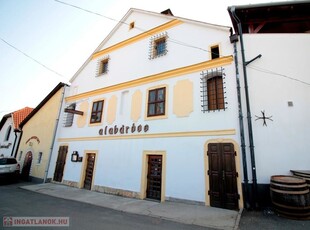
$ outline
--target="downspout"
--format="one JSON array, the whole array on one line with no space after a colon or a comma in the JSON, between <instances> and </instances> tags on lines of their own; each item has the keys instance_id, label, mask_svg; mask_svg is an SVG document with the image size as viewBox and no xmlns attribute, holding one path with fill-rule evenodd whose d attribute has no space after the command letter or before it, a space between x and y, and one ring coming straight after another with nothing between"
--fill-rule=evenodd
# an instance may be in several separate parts
<instances>
[{"instance_id":1,"label":"downspout","mask_svg":"<svg viewBox=\"0 0 310 230\"><path fill-rule=\"evenodd\" d=\"M234 43L234 56L235 60L236 78L237 90L238 104L239 122L240 134L241 144L242 160L243 164L244 184L244 192L245 208L249 210L250 206L248 196L248 177L247 164L245 144L244 129L243 117L242 106L241 96L240 87L240 77L239 72L238 61L237 46L238 38L236 34L230 36L231 43Z\"/></svg>"},{"instance_id":2,"label":"downspout","mask_svg":"<svg viewBox=\"0 0 310 230\"><path fill-rule=\"evenodd\" d=\"M61 112L63 102L65 93L65 89L66 85L64 85L62 90L62 94L61 98L60 103L58 114L55 125L53 136L51 144L49 158L47 164L43 181L43 183L46 183L47 178L50 164L52 155L53 149L54 144L57 132L58 124L59 124L59 120Z\"/></svg>"},{"instance_id":3,"label":"downspout","mask_svg":"<svg viewBox=\"0 0 310 230\"><path fill-rule=\"evenodd\" d=\"M253 184L252 185L252 197L253 203L256 209L257 205L257 182L256 169L255 158L254 147L253 134L251 118L250 104L249 97L248 89L247 74L246 67L247 63L245 59L244 46L242 30L242 28L240 20L237 16L235 11L235 7L233 6L229 9L233 16L235 21L237 22L239 37L240 35L240 40L242 59L244 78L246 103L247 113L247 119L248 127L249 139L250 155L251 159L252 177Z\"/></svg>"}]
</instances>

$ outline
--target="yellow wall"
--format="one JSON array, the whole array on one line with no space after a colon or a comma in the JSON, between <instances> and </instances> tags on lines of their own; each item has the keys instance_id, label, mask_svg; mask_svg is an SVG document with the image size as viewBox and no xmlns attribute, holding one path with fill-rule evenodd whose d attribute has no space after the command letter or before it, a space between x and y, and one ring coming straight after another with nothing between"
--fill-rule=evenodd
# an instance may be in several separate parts
<instances>
[{"instance_id":1,"label":"yellow wall","mask_svg":"<svg viewBox=\"0 0 310 230\"><path fill-rule=\"evenodd\" d=\"M56 121L58 115L60 103L62 95L63 87L51 98L45 104L23 127L23 133L18 151L17 158L18 159L21 151L23 152L21 160L21 169L24 162L24 158L27 152L31 151L33 155L32 164L30 174L30 176L43 179L44 177L47 164L49 158L50 152ZM37 164L39 152L43 152L41 163ZM37 137L39 139L31 138L33 137Z\"/></svg>"},{"instance_id":2,"label":"yellow wall","mask_svg":"<svg viewBox=\"0 0 310 230\"><path fill-rule=\"evenodd\" d=\"M184 117L189 116L192 111L193 113L193 105L194 101L193 97L193 82L188 79L184 79L186 80L182 80L178 81L174 87L174 91L173 92L174 96L173 103L173 111L176 116L180 117Z\"/></svg>"}]
</instances>

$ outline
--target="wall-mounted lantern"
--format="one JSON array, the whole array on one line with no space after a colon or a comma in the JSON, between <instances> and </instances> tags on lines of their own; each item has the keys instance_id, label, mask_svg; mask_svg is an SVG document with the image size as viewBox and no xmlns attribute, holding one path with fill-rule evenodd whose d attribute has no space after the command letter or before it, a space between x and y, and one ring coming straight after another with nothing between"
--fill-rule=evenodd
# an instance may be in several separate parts
<instances>
[{"instance_id":1,"label":"wall-mounted lantern","mask_svg":"<svg viewBox=\"0 0 310 230\"><path fill-rule=\"evenodd\" d=\"M77 162L79 157L79 155L77 151L73 151L73 153L71 155L71 161L73 162Z\"/></svg>"}]
</instances>

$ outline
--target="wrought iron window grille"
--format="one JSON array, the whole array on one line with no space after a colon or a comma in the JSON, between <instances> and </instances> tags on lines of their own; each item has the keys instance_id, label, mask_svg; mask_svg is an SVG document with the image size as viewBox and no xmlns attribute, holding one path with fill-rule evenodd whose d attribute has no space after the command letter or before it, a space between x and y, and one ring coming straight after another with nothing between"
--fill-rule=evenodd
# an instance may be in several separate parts
<instances>
[{"instance_id":1,"label":"wrought iron window grille","mask_svg":"<svg viewBox=\"0 0 310 230\"><path fill-rule=\"evenodd\" d=\"M205 113L206 112L225 110L227 109L227 103L228 105L226 94L226 84L225 77L224 68L220 67L221 68L212 69L204 71L201 74L201 87L200 85L201 93L201 111Z\"/></svg>"},{"instance_id":2,"label":"wrought iron window grille","mask_svg":"<svg viewBox=\"0 0 310 230\"><path fill-rule=\"evenodd\" d=\"M66 115L64 116L63 125L65 127L71 127L73 123L74 115L73 113L65 113ZM76 103L74 103L70 104L67 108L67 109L74 110L75 110L76 107Z\"/></svg>"},{"instance_id":3,"label":"wrought iron window grille","mask_svg":"<svg viewBox=\"0 0 310 230\"><path fill-rule=\"evenodd\" d=\"M161 57L167 54L168 53L167 46L168 35L167 32L163 32L163 33L158 34L150 38L149 47L149 60L155 59L156 58Z\"/></svg>"},{"instance_id":4,"label":"wrought iron window grille","mask_svg":"<svg viewBox=\"0 0 310 230\"><path fill-rule=\"evenodd\" d=\"M98 77L108 73L109 69L109 63L110 59L109 55L106 55L102 57L103 58L98 59L97 63L96 72L96 76Z\"/></svg>"}]
</instances>

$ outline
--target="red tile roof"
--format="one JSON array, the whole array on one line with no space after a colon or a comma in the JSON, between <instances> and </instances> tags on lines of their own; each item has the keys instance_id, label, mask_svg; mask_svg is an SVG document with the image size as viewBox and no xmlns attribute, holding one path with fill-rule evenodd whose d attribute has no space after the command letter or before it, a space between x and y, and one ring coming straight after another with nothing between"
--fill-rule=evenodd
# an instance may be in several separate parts
<instances>
[{"instance_id":1,"label":"red tile roof","mask_svg":"<svg viewBox=\"0 0 310 230\"><path fill-rule=\"evenodd\" d=\"M12 117L14 125L14 129L19 129L19 126L22 121L32 112L33 108L25 107L25 108L15 111L12 113Z\"/></svg>"}]
</instances>

